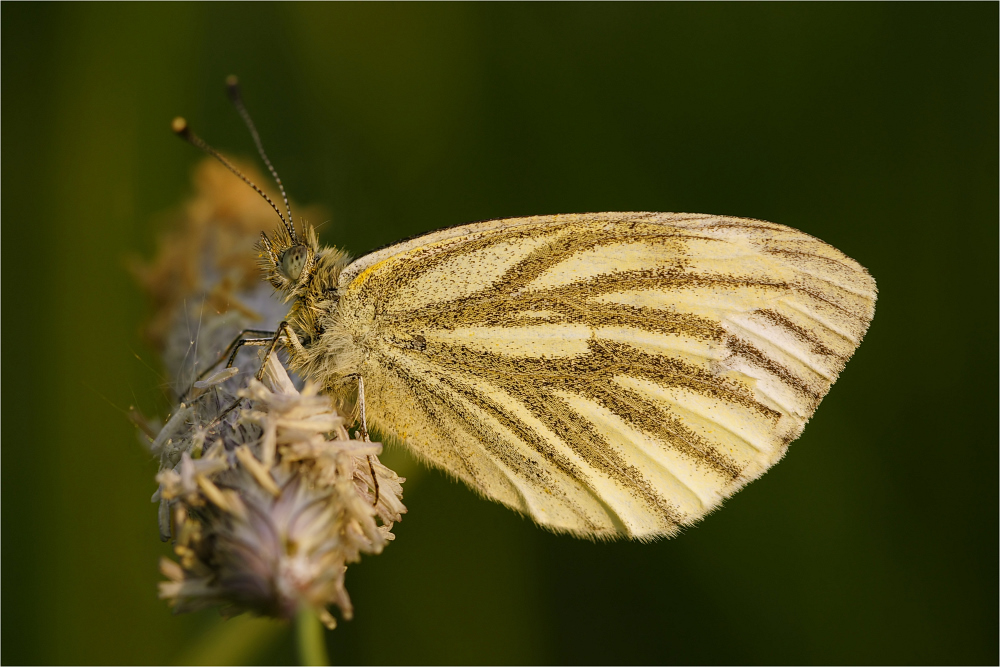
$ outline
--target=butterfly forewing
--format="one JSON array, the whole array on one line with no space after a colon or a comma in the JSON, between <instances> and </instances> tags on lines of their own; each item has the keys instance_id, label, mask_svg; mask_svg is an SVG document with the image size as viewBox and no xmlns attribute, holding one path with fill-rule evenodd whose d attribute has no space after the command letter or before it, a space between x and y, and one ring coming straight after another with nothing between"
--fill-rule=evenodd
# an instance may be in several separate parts
<instances>
[{"instance_id":1,"label":"butterfly forewing","mask_svg":"<svg viewBox=\"0 0 1000 667\"><path fill-rule=\"evenodd\" d=\"M342 324L360 355L370 424L487 496L507 504L552 529L597 537L668 535L697 520L778 460L797 436L861 340L874 313L875 283L863 267L822 241L781 225L752 220L683 214L605 213L496 220L447 229L392 246L356 260L340 276Z\"/></svg>"}]
</instances>

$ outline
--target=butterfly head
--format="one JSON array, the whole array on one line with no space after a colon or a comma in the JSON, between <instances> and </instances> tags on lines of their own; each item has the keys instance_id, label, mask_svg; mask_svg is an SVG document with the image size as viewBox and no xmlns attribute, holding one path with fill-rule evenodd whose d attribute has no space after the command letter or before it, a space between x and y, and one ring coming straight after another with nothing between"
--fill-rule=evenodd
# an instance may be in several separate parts
<instances>
[{"instance_id":1,"label":"butterfly head","mask_svg":"<svg viewBox=\"0 0 1000 667\"><path fill-rule=\"evenodd\" d=\"M270 237L265 233L261 232L261 240L257 245L260 261L260 265L266 279L277 289L293 297L299 294L307 288L313 275L318 248L318 241L314 230L310 225L305 225L304 233L300 236L285 226L280 226Z\"/></svg>"},{"instance_id":2,"label":"butterfly head","mask_svg":"<svg viewBox=\"0 0 1000 667\"><path fill-rule=\"evenodd\" d=\"M258 133L243 102L236 76L231 76L226 80L230 98L246 124L256 144L259 154L275 181L285 205L286 217L270 197L220 153L205 142L190 129L185 119L178 117L173 120L172 129L177 135L213 157L248 185L270 205L282 223L270 237L262 231L257 247L260 267L266 279L278 290L285 293L286 299L300 298L307 293L315 272L319 246L314 228L300 221L301 235L296 229L288 197L280 179L264 150ZM325 253L326 261L340 262L346 258L345 252Z\"/></svg>"}]
</instances>

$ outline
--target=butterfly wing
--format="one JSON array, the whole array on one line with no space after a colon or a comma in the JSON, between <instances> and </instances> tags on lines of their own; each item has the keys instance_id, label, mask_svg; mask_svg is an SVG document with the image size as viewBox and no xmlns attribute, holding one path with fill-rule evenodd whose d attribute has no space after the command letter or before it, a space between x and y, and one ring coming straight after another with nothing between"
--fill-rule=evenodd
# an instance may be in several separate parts
<instances>
[{"instance_id":1,"label":"butterfly wing","mask_svg":"<svg viewBox=\"0 0 1000 667\"><path fill-rule=\"evenodd\" d=\"M695 522L780 459L802 429L864 336L874 311L876 284L863 267L826 243L785 226L754 220L688 214L603 213L494 220L437 231L364 256L347 267L340 276L340 317L354 344L365 382L369 424L482 493L528 515L547 528L587 536L653 538Z\"/></svg>"}]
</instances>

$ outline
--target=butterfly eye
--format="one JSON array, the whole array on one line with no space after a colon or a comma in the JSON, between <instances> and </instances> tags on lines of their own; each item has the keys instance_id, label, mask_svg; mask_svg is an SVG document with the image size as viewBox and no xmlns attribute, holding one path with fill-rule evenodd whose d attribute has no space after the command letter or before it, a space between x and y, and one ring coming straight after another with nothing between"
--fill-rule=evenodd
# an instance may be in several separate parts
<instances>
[{"instance_id":1,"label":"butterfly eye","mask_svg":"<svg viewBox=\"0 0 1000 667\"><path fill-rule=\"evenodd\" d=\"M293 281L298 280L305 266L308 254L305 246L299 245L290 248L283 253L280 262L280 271L284 276Z\"/></svg>"}]
</instances>

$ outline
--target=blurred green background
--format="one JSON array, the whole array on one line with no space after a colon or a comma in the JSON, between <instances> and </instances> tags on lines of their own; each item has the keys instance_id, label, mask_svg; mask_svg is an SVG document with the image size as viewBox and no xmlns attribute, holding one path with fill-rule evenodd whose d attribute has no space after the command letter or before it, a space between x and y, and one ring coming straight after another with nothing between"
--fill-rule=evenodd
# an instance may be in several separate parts
<instances>
[{"instance_id":1,"label":"blurred green background","mask_svg":"<svg viewBox=\"0 0 1000 667\"><path fill-rule=\"evenodd\" d=\"M157 539L152 458L141 449L124 409L167 412L155 359L138 334L148 306L124 267L129 255L151 256L166 212L190 193L190 170L201 156L169 134L169 119L183 113L201 135L232 155L252 157L250 138L224 96L223 77L236 72L273 160L297 202L322 204L330 214L321 236L357 254L412 234L466 221L519 215L614 210L687 211L755 217L790 225L820 237L860 261L877 279L881 294L870 334L786 460L693 530L659 544L593 543L550 534L435 472L419 472L398 453L390 457L407 475L407 514L387 552L348 569L357 617L327 636L334 663L998 663L998 4L443 4L2 4L3 314L9 326L3 358L2 557L2 663L293 662L296 656L288 629L268 621L220 623L215 612L175 617L156 596L157 559L170 550Z\"/></svg>"}]
</instances>

